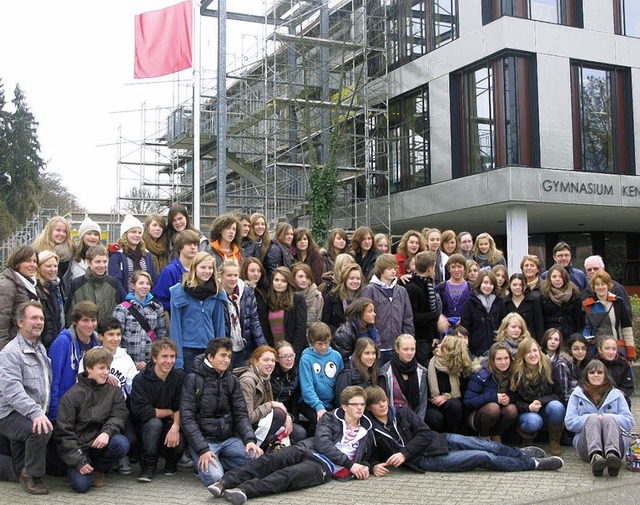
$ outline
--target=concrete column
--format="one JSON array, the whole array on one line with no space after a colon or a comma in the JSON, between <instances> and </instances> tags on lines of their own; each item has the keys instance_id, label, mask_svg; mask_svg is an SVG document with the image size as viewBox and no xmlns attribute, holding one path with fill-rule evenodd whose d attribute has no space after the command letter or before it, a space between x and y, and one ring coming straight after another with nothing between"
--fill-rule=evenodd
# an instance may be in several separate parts
<instances>
[{"instance_id":1,"label":"concrete column","mask_svg":"<svg viewBox=\"0 0 640 505\"><path fill-rule=\"evenodd\" d=\"M506 215L507 253L508 270L510 274L516 273L520 273L520 262L523 256L528 255L528 221L527 206L522 204L517 205L511 205L507 206Z\"/></svg>"}]
</instances>

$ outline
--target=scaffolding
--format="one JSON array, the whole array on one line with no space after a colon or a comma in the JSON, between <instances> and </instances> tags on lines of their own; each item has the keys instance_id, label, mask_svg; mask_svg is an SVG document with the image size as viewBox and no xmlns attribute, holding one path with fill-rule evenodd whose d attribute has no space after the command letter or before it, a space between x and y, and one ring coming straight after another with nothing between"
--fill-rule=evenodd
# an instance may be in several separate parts
<instances>
[{"instance_id":1,"label":"scaffolding","mask_svg":"<svg viewBox=\"0 0 640 505\"><path fill-rule=\"evenodd\" d=\"M388 0L262 0L262 13L228 13L228 23L252 23L255 29L255 49L241 48L242 52L225 71L227 79L226 99L227 103L226 205L228 210L264 213L271 225L286 219L295 226L310 226L307 198L310 171L331 162L337 165L339 172L333 225L350 230L366 224L377 231L390 232L389 158L388 154L387 9ZM144 143L143 148L151 151L151 161L137 160L151 170L143 179L150 192L149 198L161 209L176 201L188 204L192 201L192 103L177 106L169 115L164 127L157 128L152 139ZM216 133L218 93L214 87L204 87L201 102L201 205L203 226L217 215L217 142ZM204 0L201 14L207 17L216 17L218 12L209 8L212 2Z\"/></svg>"}]
</instances>

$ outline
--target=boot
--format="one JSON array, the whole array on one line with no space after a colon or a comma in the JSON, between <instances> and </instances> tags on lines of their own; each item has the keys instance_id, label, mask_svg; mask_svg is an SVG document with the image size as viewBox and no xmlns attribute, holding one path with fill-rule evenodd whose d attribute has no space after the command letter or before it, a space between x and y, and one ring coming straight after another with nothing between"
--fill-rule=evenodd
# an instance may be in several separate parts
<instances>
[{"instance_id":1,"label":"boot","mask_svg":"<svg viewBox=\"0 0 640 505\"><path fill-rule=\"evenodd\" d=\"M549 432L550 454L554 456L558 456L562 454L562 450L560 445L560 441L564 427L562 424L561 426L549 427Z\"/></svg>"},{"instance_id":2,"label":"boot","mask_svg":"<svg viewBox=\"0 0 640 505\"><path fill-rule=\"evenodd\" d=\"M533 434L523 432L519 427L517 431L520 436L521 436L522 440L522 446L525 447L533 445L534 442L536 437L537 433L531 433Z\"/></svg>"},{"instance_id":3,"label":"boot","mask_svg":"<svg viewBox=\"0 0 640 505\"><path fill-rule=\"evenodd\" d=\"M501 436L502 435L493 435L492 434L491 439L493 442L501 444L502 443Z\"/></svg>"}]
</instances>

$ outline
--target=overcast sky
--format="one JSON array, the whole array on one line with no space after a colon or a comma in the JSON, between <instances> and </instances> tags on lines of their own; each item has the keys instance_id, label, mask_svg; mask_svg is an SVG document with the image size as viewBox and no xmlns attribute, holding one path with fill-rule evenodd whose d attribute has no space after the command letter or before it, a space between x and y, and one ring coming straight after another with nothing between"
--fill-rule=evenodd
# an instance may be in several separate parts
<instances>
[{"instance_id":1,"label":"overcast sky","mask_svg":"<svg viewBox=\"0 0 640 505\"><path fill-rule=\"evenodd\" d=\"M165 117L171 108L189 98L192 72L188 70L176 74L155 79L133 80L134 34L134 15L176 4L180 0L112 0L105 2L70 0L55 2L40 0L3 0L0 4L0 75L8 102L12 99L15 85L19 83L27 97L29 106L39 124L38 131L42 158L47 161L49 170L60 173L69 189L90 212L107 212L115 207L117 194L116 174L119 159L136 155L143 130L149 134L157 117ZM203 35L203 55L216 52L215 20L207 18ZM228 27L230 38L247 29L243 22ZM239 43L229 43L229 50L240 50ZM145 107L147 122L143 123L141 111ZM123 140L118 151L119 128Z\"/></svg>"}]
</instances>

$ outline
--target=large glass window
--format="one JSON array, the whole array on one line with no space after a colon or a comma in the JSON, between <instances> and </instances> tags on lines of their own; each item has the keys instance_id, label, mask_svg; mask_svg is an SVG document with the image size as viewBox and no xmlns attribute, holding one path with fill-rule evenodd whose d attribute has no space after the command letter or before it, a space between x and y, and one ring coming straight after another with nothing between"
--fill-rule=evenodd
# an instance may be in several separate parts
<instances>
[{"instance_id":1,"label":"large glass window","mask_svg":"<svg viewBox=\"0 0 640 505\"><path fill-rule=\"evenodd\" d=\"M486 24L503 16L512 16L576 27L583 27L582 8L582 0L483 0L482 6L483 12L483 22Z\"/></svg>"},{"instance_id":2,"label":"large glass window","mask_svg":"<svg viewBox=\"0 0 640 505\"><path fill-rule=\"evenodd\" d=\"M388 40L388 60L390 69L397 68L453 40L458 37L458 0L388 0L388 18L387 22Z\"/></svg>"},{"instance_id":3,"label":"large glass window","mask_svg":"<svg viewBox=\"0 0 640 505\"><path fill-rule=\"evenodd\" d=\"M424 186L430 184L429 122L428 91L427 86L403 96L389 104L389 150L391 177L391 192L397 192Z\"/></svg>"},{"instance_id":4,"label":"large glass window","mask_svg":"<svg viewBox=\"0 0 640 505\"><path fill-rule=\"evenodd\" d=\"M579 62L573 62L571 69L573 133L574 169L595 172L634 174L633 123L631 101L630 73L628 69L607 67Z\"/></svg>"},{"instance_id":5,"label":"large glass window","mask_svg":"<svg viewBox=\"0 0 640 505\"><path fill-rule=\"evenodd\" d=\"M637 0L613 0L614 10L614 19L615 33L617 34L635 37L640 37L640 2Z\"/></svg>"},{"instance_id":6,"label":"large glass window","mask_svg":"<svg viewBox=\"0 0 640 505\"><path fill-rule=\"evenodd\" d=\"M509 165L539 166L539 159L535 59L528 55L500 55L470 69L452 75L451 85L453 157L453 177L470 175Z\"/></svg>"}]
</instances>

